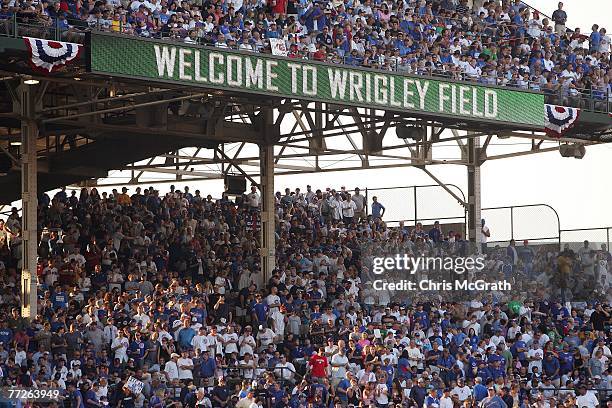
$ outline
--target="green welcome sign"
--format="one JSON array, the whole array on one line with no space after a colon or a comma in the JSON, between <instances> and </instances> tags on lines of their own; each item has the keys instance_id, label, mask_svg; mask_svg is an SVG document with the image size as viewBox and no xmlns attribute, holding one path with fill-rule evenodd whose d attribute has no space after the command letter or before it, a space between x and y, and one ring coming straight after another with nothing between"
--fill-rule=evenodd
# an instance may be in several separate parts
<instances>
[{"instance_id":1,"label":"green welcome sign","mask_svg":"<svg viewBox=\"0 0 612 408\"><path fill-rule=\"evenodd\" d=\"M445 117L505 123L540 129L544 128L544 94L508 89L475 85L465 82L443 81L421 76L406 75L384 71L349 67L254 53L230 51L225 49L195 46L172 42L103 34L91 34L91 71L101 74L163 82L186 84L198 87L227 90L324 102L336 104L377 108Z\"/></svg>"}]
</instances>

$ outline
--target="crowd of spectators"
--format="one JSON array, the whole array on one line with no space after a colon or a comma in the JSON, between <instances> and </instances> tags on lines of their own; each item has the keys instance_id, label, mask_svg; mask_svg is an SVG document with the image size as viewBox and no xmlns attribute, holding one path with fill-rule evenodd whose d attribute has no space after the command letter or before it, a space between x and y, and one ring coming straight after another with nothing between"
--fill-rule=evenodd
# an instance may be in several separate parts
<instances>
[{"instance_id":1,"label":"crowd of spectators","mask_svg":"<svg viewBox=\"0 0 612 408\"><path fill-rule=\"evenodd\" d=\"M0 226L0 386L62 390L62 398L47 407L237 407L241 408L408 407L424 408L483 407L603 407L612 404L611 307L606 294L564 302L553 292L473 293L470 300L456 301L443 292L433 291L411 297L372 290L367 281L372 245L420 254L440 250L462 254L467 245L460 233L442 230L441 224L388 227L384 221L385 205L377 200L367 201L359 189L289 190L275 194L276 268L269 279L263 282L259 262L260 195L254 186L248 194L218 199L173 187L163 195L153 188L98 193L95 188L42 196L39 200L39 288L38 313L31 322L20 315L21 219L16 209ZM535 250L525 241L520 249L512 244L503 248L485 248L487 261L514 282L523 274L536 281L549 272L534 257ZM561 274L568 270L594 277L609 276L612 257L605 246L595 250L585 241L583 249L548 255ZM139 393L131 392L125 383L131 377L145 384Z\"/></svg>"},{"instance_id":2,"label":"crowd of spectators","mask_svg":"<svg viewBox=\"0 0 612 408\"><path fill-rule=\"evenodd\" d=\"M568 17L561 2L549 19L519 0L405 0L401 1L363 0L229 0L225 1L179 0L39 0L1 0L0 20L4 20L4 32L11 33L13 17L24 24L50 26L49 32L62 31L64 40L77 41L81 32L90 28L145 37L163 38L252 52L271 53L270 39L284 39L289 58L308 59L386 70L396 70L411 74L441 76L453 79L508 86L545 92L550 103L604 109L611 96L610 39L605 27L593 24L591 33L581 33L580 29L571 30L566 27ZM24 32L31 36L46 35L26 28Z\"/></svg>"}]
</instances>

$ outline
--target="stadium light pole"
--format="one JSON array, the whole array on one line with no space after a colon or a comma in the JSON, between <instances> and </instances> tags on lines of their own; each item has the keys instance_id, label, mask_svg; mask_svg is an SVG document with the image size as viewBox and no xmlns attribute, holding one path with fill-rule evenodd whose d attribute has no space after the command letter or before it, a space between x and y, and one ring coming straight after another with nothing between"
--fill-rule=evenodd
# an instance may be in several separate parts
<instances>
[{"instance_id":1,"label":"stadium light pole","mask_svg":"<svg viewBox=\"0 0 612 408\"><path fill-rule=\"evenodd\" d=\"M38 127L35 115L36 109L38 88L37 84L28 84L23 78L19 88L21 123L21 178L22 212L22 229L23 233L22 254L21 296L22 300L21 311L22 317L32 320L37 316L37 233L37 149Z\"/></svg>"}]
</instances>

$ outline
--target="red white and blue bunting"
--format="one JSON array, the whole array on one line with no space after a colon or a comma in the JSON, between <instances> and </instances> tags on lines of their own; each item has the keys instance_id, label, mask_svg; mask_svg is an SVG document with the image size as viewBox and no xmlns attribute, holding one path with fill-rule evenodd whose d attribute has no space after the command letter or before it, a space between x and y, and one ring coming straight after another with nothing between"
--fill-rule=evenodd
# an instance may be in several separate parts
<instances>
[{"instance_id":1,"label":"red white and blue bunting","mask_svg":"<svg viewBox=\"0 0 612 408\"><path fill-rule=\"evenodd\" d=\"M580 114L580 110L576 108L567 107L545 104L545 130L548 136L558 138L562 137L565 132L575 124Z\"/></svg>"},{"instance_id":2,"label":"red white and blue bunting","mask_svg":"<svg viewBox=\"0 0 612 408\"><path fill-rule=\"evenodd\" d=\"M65 66L79 57L83 47L79 44L41 39L28 37L24 37L26 45L30 52L30 62L33 68L46 73L50 73L56 71Z\"/></svg>"}]
</instances>

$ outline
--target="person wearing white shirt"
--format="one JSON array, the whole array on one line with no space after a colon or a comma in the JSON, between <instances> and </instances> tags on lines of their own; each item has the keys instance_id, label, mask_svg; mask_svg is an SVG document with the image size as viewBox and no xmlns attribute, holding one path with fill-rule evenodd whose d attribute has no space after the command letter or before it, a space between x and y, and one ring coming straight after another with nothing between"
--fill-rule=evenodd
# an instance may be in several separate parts
<instances>
[{"instance_id":1,"label":"person wearing white shirt","mask_svg":"<svg viewBox=\"0 0 612 408\"><path fill-rule=\"evenodd\" d=\"M254 348L256 347L256 343L254 337L252 336L251 329L248 325L243 334L239 338L238 344L240 352L241 357L248 353L252 355L254 352Z\"/></svg>"},{"instance_id":2,"label":"person wearing white shirt","mask_svg":"<svg viewBox=\"0 0 612 408\"><path fill-rule=\"evenodd\" d=\"M490 230L486 224L485 219L481 219L481 238L482 252L485 253L486 251L487 241L490 236L491 235ZM479 331L476 332L479 333Z\"/></svg>"},{"instance_id":3,"label":"person wearing white shirt","mask_svg":"<svg viewBox=\"0 0 612 408\"><path fill-rule=\"evenodd\" d=\"M228 327L228 332L223 335L223 339L225 354L238 353L238 349L237 344L239 339L237 334L234 331L234 327Z\"/></svg>"},{"instance_id":4,"label":"person wearing white shirt","mask_svg":"<svg viewBox=\"0 0 612 408\"><path fill-rule=\"evenodd\" d=\"M549 72L553 70L555 64L554 63L550 58L550 55L548 55L544 58L543 63L544 69Z\"/></svg>"},{"instance_id":5,"label":"person wearing white shirt","mask_svg":"<svg viewBox=\"0 0 612 408\"><path fill-rule=\"evenodd\" d=\"M149 9L152 13L156 11L160 12L162 8L161 3L160 3L156 0L147 0L143 2L143 3L147 9Z\"/></svg>"},{"instance_id":6,"label":"person wearing white shirt","mask_svg":"<svg viewBox=\"0 0 612 408\"><path fill-rule=\"evenodd\" d=\"M260 196L257 192L257 188L254 186L251 187L251 191L247 196L247 198L248 204L251 209L255 209L259 208L260 202Z\"/></svg>"},{"instance_id":7,"label":"person wearing white shirt","mask_svg":"<svg viewBox=\"0 0 612 408\"><path fill-rule=\"evenodd\" d=\"M290 362L288 362L285 355L280 355L280 362L275 365L274 372L277 378L284 380L282 381L287 381L294 384L294 379L296 370L294 365Z\"/></svg>"},{"instance_id":8,"label":"person wearing white shirt","mask_svg":"<svg viewBox=\"0 0 612 408\"><path fill-rule=\"evenodd\" d=\"M192 338L191 344L195 350L199 349L202 352L206 350L208 350L208 339L206 333L206 328L204 327L200 327L198 331L198 334Z\"/></svg>"},{"instance_id":9,"label":"person wearing white shirt","mask_svg":"<svg viewBox=\"0 0 612 408\"><path fill-rule=\"evenodd\" d=\"M23 361L25 361L27 358L26 351L22 349L20 350L18 349L15 353L14 361L17 366L21 366Z\"/></svg>"},{"instance_id":10,"label":"person wearing white shirt","mask_svg":"<svg viewBox=\"0 0 612 408\"><path fill-rule=\"evenodd\" d=\"M351 223L355 215L355 211L357 210L357 206L356 203L347 196L345 200L342 203L342 213L345 223Z\"/></svg>"},{"instance_id":11,"label":"person wearing white shirt","mask_svg":"<svg viewBox=\"0 0 612 408\"><path fill-rule=\"evenodd\" d=\"M606 34L606 29L601 27L600 31L601 37L599 51L601 53L606 53L610 52L611 41L612 41L610 36Z\"/></svg>"},{"instance_id":12,"label":"person wearing white shirt","mask_svg":"<svg viewBox=\"0 0 612 408\"><path fill-rule=\"evenodd\" d=\"M533 18L528 21L528 28L527 32L530 36L534 38L538 38L541 36L542 32L542 24L538 19L534 18Z\"/></svg>"},{"instance_id":13,"label":"person wearing white shirt","mask_svg":"<svg viewBox=\"0 0 612 408\"><path fill-rule=\"evenodd\" d=\"M388 388L382 377L376 385L376 401L381 407L385 407L389 404L388 393Z\"/></svg>"},{"instance_id":14,"label":"person wearing white shirt","mask_svg":"<svg viewBox=\"0 0 612 408\"><path fill-rule=\"evenodd\" d=\"M573 66L569 64L567 64L566 69L562 71L561 76L561 78L577 80L577 76L576 72L573 71Z\"/></svg>"},{"instance_id":15,"label":"person wearing white shirt","mask_svg":"<svg viewBox=\"0 0 612 408\"><path fill-rule=\"evenodd\" d=\"M446 389L445 388L442 398L440 398L439 404L439 408L453 408L454 405L452 399L450 395L450 390Z\"/></svg>"},{"instance_id":16,"label":"person wearing white shirt","mask_svg":"<svg viewBox=\"0 0 612 408\"><path fill-rule=\"evenodd\" d=\"M220 336L217 332L216 326L212 326L211 331L207 336L207 346L209 351L211 355L215 355L222 351L223 345L220 341Z\"/></svg>"},{"instance_id":17,"label":"person wearing white shirt","mask_svg":"<svg viewBox=\"0 0 612 408\"><path fill-rule=\"evenodd\" d=\"M594 393L590 391L587 391L584 387L579 391L580 395L576 398L576 405L580 408L595 408L599 406L599 403L598 399Z\"/></svg>"},{"instance_id":18,"label":"person wearing white shirt","mask_svg":"<svg viewBox=\"0 0 612 408\"><path fill-rule=\"evenodd\" d=\"M278 290L274 285L271 289L271 292L265 299L266 304L269 306L271 312L273 309L280 307L280 298L277 294Z\"/></svg>"},{"instance_id":19,"label":"person wearing white shirt","mask_svg":"<svg viewBox=\"0 0 612 408\"><path fill-rule=\"evenodd\" d=\"M276 336L282 339L284 337L285 329L285 323L286 317L284 313L279 309L275 309L270 315L271 320L272 318L274 332Z\"/></svg>"},{"instance_id":20,"label":"person wearing white shirt","mask_svg":"<svg viewBox=\"0 0 612 408\"><path fill-rule=\"evenodd\" d=\"M342 218L342 201L339 193L336 193L336 198L331 200L330 205L332 208L332 216L334 220L341 220Z\"/></svg>"},{"instance_id":21,"label":"person wearing white shirt","mask_svg":"<svg viewBox=\"0 0 612 408\"><path fill-rule=\"evenodd\" d=\"M416 367L419 369L423 369L423 362L424 356L419 347L417 347L415 341L411 339L410 345L407 350L408 352L409 365L412 367Z\"/></svg>"},{"instance_id":22,"label":"person wearing white shirt","mask_svg":"<svg viewBox=\"0 0 612 408\"><path fill-rule=\"evenodd\" d=\"M528 372L532 372L533 367L537 367L539 372L542 372L542 367L543 351L535 341L530 349L527 354L527 359L529 362Z\"/></svg>"},{"instance_id":23,"label":"person wearing white shirt","mask_svg":"<svg viewBox=\"0 0 612 408\"><path fill-rule=\"evenodd\" d=\"M80 250L77 246L73 251L75 251L67 257L68 264L70 261L75 260L77 264L81 267L83 267L84 266L86 262L85 258L81 253L80 255Z\"/></svg>"},{"instance_id":24,"label":"person wearing white shirt","mask_svg":"<svg viewBox=\"0 0 612 408\"><path fill-rule=\"evenodd\" d=\"M464 381L461 377L459 380L458 378L457 385L453 389L451 392L452 395L456 394L457 395L460 402L464 401L471 395L472 391L467 385L465 385Z\"/></svg>"},{"instance_id":25,"label":"person wearing white shirt","mask_svg":"<svg viewBox=\"0 0 612 408\"><path fill-rule=\"evenodd\" d=\"M376 377L375 373L371 371L371 367L367 366L366 364L366 368L359 370L356 376L358 380L358 383L363 386L371 382L376 382Z\"/></svg>"},{"instance_id":26,"label":"person wearing white shirt","mask_svg":"<svg viewBox=\"0 0 612 408\"><path fill-rule=\"evenodd\" d=\"M346 369L348 365L349 361L346 355L343 347L341 347L338 352L332 356L331 361L331 367L332 385L335 386L344 378L346 377Z\"/></svg>"},{"instance_id":27,"label":"person wearing white shirt","mask_svg":"<svg viewBox=\"0 0 612 408\"><path fill-rule=\"evenodd\" d=\"M45 277L45 283L49 286L53 286L58 279L59 277L59 273L57 268L55 265L54 261L50 260L48 264L43 270L43 274Z\"/></svg>"},{"instance_id":28,"label":"person wearing white shirt","mask_svg":"<svg viewBox=\"0 0 612 408\"><path fill-rule=\"evenodd\" d=\"M189 351L184 350L181 357L177 360L176 364L178 369L178 378L182 380L189 379L193 379L193 374L192 369L193 371L194 366L193 362L191 358L189 358Z\"/></svg>"},{"instance_id":29,"label":"person wearing white shirt","mask_svg":"<svg viewBox=\"0 0 612 408\"><path fill-rule=\"evenodd\" d=\"M260 326L260 329L257 334L257 339L260 345L260 349L262 350L266 349L269 344L272 344L275 336L275 333L269 328L265 328L264 330L263 326Z\"/></svg>"},{"instance_id":30,"label":"person wearing white shirt","mask_svg":"<svg viewBox=\"0 0 612 408\"><path fill-rule=\"evenodd\" d=\"M507 338L510 339L514 339L516 338L516 334L520 332L521 331L521 327L517 325L515 327L515 322L513 322L513 327L512 325L509 329L508 327Z\"/></svg>"},{"instance_id":31,"label":"person wearing white shirt","mask_svg":"<svg viewBox=\"0 0 612 408\"><path fill-rule=\"evenodd\" d=\"M550 340L550 338L546 333L542 333L538 341L540 348L543 348Z\"/></svg>"},{"instance_id":32,"label":"person wearing white shirt","mask_svg":"<svg viewBox=\"0 0 612 408\"><path fill-rule=\"evenodd\" d=\"M240 368L241 377L245 379L252 380L254 377L255 361L250 353L246 353L243 357L243 360L239 361L238 365Z\"/></svg>"},{"instance_id":33,"label":"person wearing white shirt","mask_svg":"<svg viewBox=\"0 0 612 408\"><path fill-rule=\"evenodd\" d=\"M171 359L165 364L164 371L166 377L169 382L173 381L175 379L179 379L179 371L178 367L177 362L180 356L176 353L172 353L171 355Z\"/></svg>"},{"instance_id":34,"label":"person wearing white shirt","mask_svg":"<svg viewBox=\"0 0 612 408\"><path fill-rule=\"evenodd\" d=\"M119 331L117 335L113 340L111 346L111 350L115 352L114 356L119 359L122 363L126 363L128 360L127 350L129 346L129 339L125 335L123 331Z\"/></svg>"},{"instance_id":35,"label":"person wearing white shirt","mask_svg":"<svg viewBox=\"0 0 612 408\"><path fill-rule=\"evenodd\" d=\"M113 325L113 320L114 319L111 318L107 319L107 324L103 329L103 338L107 346L111 344L113 340L117 337L118 333L118 331L117 327Z\"/></svg>"},{"instance_id":36,"label":"person wearing white shirt","mask_svg":"<svg viewBox=\"0 0 612 408\"><path fill-rule=\"evenodd\" d=\"M592 353L592 357L594 357L597 352L597 351L601 351L603 356L607 357L608 358L612 358L612 354L610 348L606 346L603 340L598 341L598 345L594 348Z\"/></svg>"},{"instance_id":37,"label":"person wearing white shirt","mask_svg":"<svg viewBox=\"0 0 612 408\"><path fill-rule=\"evenodd\" d=\"M150 322L151 322L151 318L145 313L144 308L141 304L138 307L138 313L133 316L135 317L133 317L137 322L141 323L143 327L147 327Z\"/></svg>"}]
</instances>

